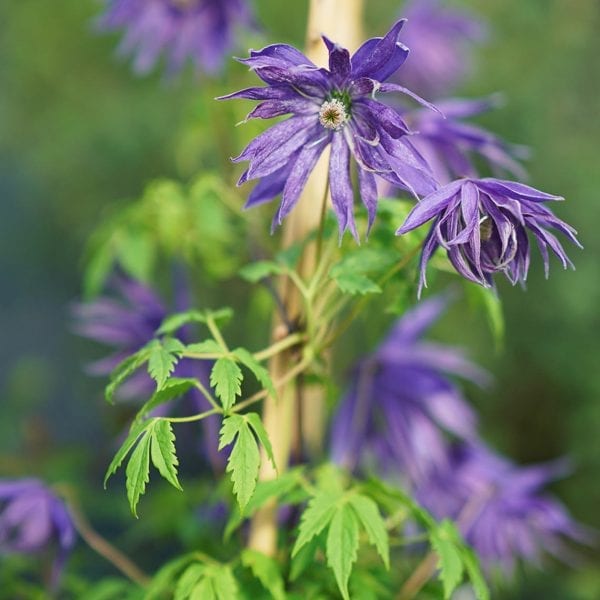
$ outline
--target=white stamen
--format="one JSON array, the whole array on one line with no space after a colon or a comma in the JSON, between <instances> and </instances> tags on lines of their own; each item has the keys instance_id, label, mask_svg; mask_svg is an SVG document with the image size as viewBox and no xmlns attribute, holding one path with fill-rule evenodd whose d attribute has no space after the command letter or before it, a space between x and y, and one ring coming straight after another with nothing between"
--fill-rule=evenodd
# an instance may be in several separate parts
<instances>
[{"instance_id":1,"label":"white stamen","mask_svg":"<svg viewBox=\"0 0 600 600\"><path fill-rule=\"evenodd\" d=\"M321 107L319 113L319 121L324 128L338 130L348 121L349 116L343 103L337 99L333 99L324 102Z\"/></svg>"}]
</instances>

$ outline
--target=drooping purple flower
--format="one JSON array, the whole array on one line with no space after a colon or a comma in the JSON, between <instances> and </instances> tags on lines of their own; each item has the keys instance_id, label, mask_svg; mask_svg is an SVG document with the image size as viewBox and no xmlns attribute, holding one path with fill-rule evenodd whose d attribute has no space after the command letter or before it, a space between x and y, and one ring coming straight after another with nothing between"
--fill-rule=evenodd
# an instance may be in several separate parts
<instances>
[{"instance_id":1,"label":"drooping purple flower","mask_svg":"<svg viewBox=\"0 0 600 600\"><path fill-rule=\"evenodd\" d=\"M458 443L452 449L446 469L431 471L429 478L417 484L414 491L416 498L437 518L451 518L457 522L467 542L473 547L487 569L499 566L510 573L519 560L537 564L544 551L564 560L570 557L564 542L565 538L589 543L589 534L572 520L565 508L542 490L548 483L565 474L565 463L559 462L520 467L481 444Z\"/></svg>"},{"instance_id":2,"label":"drooping purple flower","mask_svg":"<svg viewBox=\"0 0 600 600\"><path fill-rule=\"evenodd\" d=\"M75 332L82 336L115 348L116 352L88 366L88 371L95 375L109 375L118 364L151 341L168 312L160 297L150 288L139 282L124 276L118 276L113 279L112 295L100 297L89 303L81 303L74 306ZM144 401L150 398L157 386L145 370L139 370L126 380L118 389L115 395L118 399ZM220 422L217 416L202 419L204 435L204 449L212 466L220 471L223 467L226 456L217 451ZM183 378L196 378L208 388L212 362L184 358L177 363L171 376ZM175 311L183 311L192 307L186 284L180 278L175 281ZM201 412L212 408L204 396L193 387L185 396L195 411ZM188 328L183 326L176 334L183 343L192 342ZM169 405L163 405L156 408L154 414L163 415L170 409Z\"/></svg>"},{"instance_id":3,"label":"drooping purple flower","mask_svg":"<svg viewBox=\"0 0 600 600\"><path fill-rule=\"evenodd\" d=\"M165 55L168 71L172 73L180 70L188 60L192 61L198 70L214 74L222 67L225 57L235 45L235 30L237 26L250 26L254 20L246 0L108 0L106 10L100 21L100 27L105 30L125 29L125 34L119 49L120 53L134 56L133 66L136 73L145 74L153 68L161 55Z\"/></svg>"},{"instance_id":4,"label":"drooping purple flower","mask_svg":"<svg viewBox=\"0 0 600 600\"><path fill-rule=\"evenodd\" d=\"M251 51L250 58L240 61L250 67L268 86L249 88L232 94L222 99L243 98L261 101L247 118L271 118L288 114L293 116L278 123L253 140L234 161L250 161L238 184L254 179L260 180L249 196L246 206L250 207L268 201L282 193L282 200L274 220L278 224L293 209L310 174L326 147L330 144L329 179L332 202L342 234L347 228L357 237L353 212L354 196L350 173L351 158L358 164L358 183L361 199L368 211L370 227L375 216L377 203L376 174L397 186L417 194L429 193L438 187L426 162L407 139L408 127L397 111L375 99L377 93L401 92L408 95L426 106L430 105L404 87L385 81L404 63L409 50L397 40L404 22L400 20L384 37L367 40L351 57L347 50L324 37L329 54L329 68L319 68L297 49L283 44L272 45L258 51Z\"/></svg>"},{"instance_id":5,"label":"drooping purple flower","mask_svg":"<svg viewBox=\"0 0 600 600\"><path fill-rule=\"evenodd\" d=\"M493 285L493 275L498 272L504 273L511 283L525 282L529 268L530 256L527 230L532 233L542 256L547 277L549 268L549 247L565 267L572 265L560 243L549 229L553 229L562 233L572 242L581 248L573 228L555 216L543 203L563 199L519 183L491 178L457 180L429 195L416 204L397 233L404 234L433 219L433 223L424 243L420 261L419 294L426 283L426 265L438 246L444 247L453 266L463 277L487 287Z\"/></svg>"},{"instance_id":6,"label":"drooping purple flower","mask_svg":"<svg viewBox=\"0 0 600 600\"><path fill-rule=\"evenodd\" d=\"M474 45L483 43L487 37L487 27L481 19L467 10L444 6L439 0L411 0L407 5L404 12L408 22L401 39L412 51L401 73L401 79L404 84L421 94L436 98L450 93L472 71L472 49Z\"/></svg>"},{"instance_id":7,"label":"drooping purple flower","mask_svg":"<svg viewBox=\"0 0 600 600\"><path fill-rule=\"evenodd\" d=\"M506 172L520 179L526 179L526 172L516 159L522 159L528 157L528 148L507 143L496 135L479 126L463 121L486 112L498 105L498 95L487 98L473 100L459 99L440 100L437 104L443 115L431 111L419 109L404 113L405 120L417 134L410 139L414 145L426 159L438 181L443 184L449 183L457 177L476 177L480 175L473 161L473 157L482 158L491 168L496 176Z\"/></svg>"},{"instance_id":8,"label":"drooping purple flower","mask_svg":"<svg viewBox=\"0 0 600 600\"><path fill-rule=\"evenodd\" d=\"M75 543L76 535L74 524L64 501L58 497L42 482L36 479L20 479L16 480L0 480L0 553L36 554L51 549L55 550L56 554L51 573L51 587L56 587L68 556Z\"/></svg>"},{"instance_id":9,"label":"drooping purple flower","mask_svg":"<svg viewBox=\"0 0 600 600\"><path fill-rule=\"evenodd\" d=\"M476 435L476 417L448 375L457 375L479 383L486 382L486 374L467 360L458 349L423 341L419 339L438 317L447 304L446 299L439 297L423 302L400 319L393 328L387 338L374 354L360 362L356 369L350 389L342 401L334 417L331 432L331 455L335 462L352 470L374 461L379 471L395 476L401 473L413 482L424 480L432 469L445 468L447 461L447 434L463 439L473 439Z\"/></svg>"}]
</instances>

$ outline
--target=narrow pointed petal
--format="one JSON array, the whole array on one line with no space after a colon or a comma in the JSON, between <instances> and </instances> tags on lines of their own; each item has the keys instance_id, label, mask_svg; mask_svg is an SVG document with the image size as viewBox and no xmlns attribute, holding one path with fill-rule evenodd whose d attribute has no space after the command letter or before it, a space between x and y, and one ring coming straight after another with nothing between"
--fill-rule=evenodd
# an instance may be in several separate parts
<instances>
[{"instance_id":1,"label":"narrow pointed petal","mask_svg":"<svg viewBox=\"0 0 600 600\"><path fill-rule=\"evenodd\" d=\"M339 225L340 237L348 227L355 238L358 238L354 221L353 212L354 196L350 176L350 151L346 143L342 132L337 132L332 135L331 153L329 165L329 178L330 190L333 208L336 213Z\"/></svg>"}]
</instances>

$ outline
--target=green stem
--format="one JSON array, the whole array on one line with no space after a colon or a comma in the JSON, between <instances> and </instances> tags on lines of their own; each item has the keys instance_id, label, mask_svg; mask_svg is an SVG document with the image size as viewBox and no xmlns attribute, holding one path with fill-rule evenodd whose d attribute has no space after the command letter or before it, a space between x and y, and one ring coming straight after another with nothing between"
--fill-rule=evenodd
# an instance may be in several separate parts
<instances>
[{"instance_id":1,"label":"green stem","mask_svg":"<svg viewBox=\"0 0 600 600\"><path fill-rule=\"evenodd\" d=\"M259 361L263 361L300 343L305 340L305 335L297 332L292 334L273 344L264 350L254 353L254 358Z\"/></svg>"},{"instance_id":2,"label":"green stem","mask_svg":"<svg viewBox=\"0 0 600 600\"><path fill-rule=\"evenodd\" d=\"M228 347L212 316L209 316L206 323L209 330L219 345L227 352L229 352Z\"/></svg>"},{"instance_id":3,"label":"green stem","mask_svg":"<svg viewBox=\"0 0 600 600\"><path fill-rule=\"evenodd\" d=\"M213 407L213 408L217 410L221 410L220 406L205 386L197 378L194 382L195 387L199 390Z\"/></svg>"},{"instance_id":4,"label":"green stem","mask_svg":"<svg viewBox=\"0 0 600 600\"><path fill-rule=\"evenodd\" d=\"M218 414L222 414L224 410L215 408L204 412L189 416L185 417L161 417L164 419L172 423L185 423L198 421L213 415Z\"/></svg>"}]
</instances>

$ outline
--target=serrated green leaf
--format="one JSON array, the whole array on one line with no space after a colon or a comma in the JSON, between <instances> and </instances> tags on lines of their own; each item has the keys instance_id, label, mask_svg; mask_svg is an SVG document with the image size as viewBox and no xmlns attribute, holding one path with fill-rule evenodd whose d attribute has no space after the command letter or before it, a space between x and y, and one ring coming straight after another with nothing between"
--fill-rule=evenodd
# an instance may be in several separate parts
<instances>
[{"instance_id":1,"label":"serrated green leaf","mask_svg":"<svg viewBox=\"0 0 600 600\"><path fill-rule=\"evenodd\" d=\"M150 353L150 344L142 348L135 353L124 360L111 372L109 384L105 387L105 397L108 402L113 402L114 395L118 387L148 360Z\"/></svg>"},{"instance_id":2,"label":"serrated green leaf","mask_svg":"<svg viewBox=\"0 0 600 600\"><path fill-rule=\"evenodd\" d=\"M250 425L264 448L269 459L276 472L277 470L277 465L276 465L272 447L267 433L260 417L257 413L246 413L244 416Z\"/></svg>"},{"instance_id":3,"label":"serrated green leaf","mask_svg":"<svg viewBox=\"0 0 600 600\"><path fill-rule=\"evenodd\" d=\"M152 462L163 478L176 488L182 491L182 488L178 480L177 471L178 461L174 442L176 437L173 433L171 423L163 419L159 419L151 430L152 441L151 446L151 456Z\"/></svg>"},{"instance_id":4,"label":"serrated green leaf","mask_svg":"<svg viewBox=\"0 0 600 600\"><path fill-rule=\"evenodd\" d=\"M238 348L233 351L234 356L251 371L259 382L269 393L271 397L276 399L277 396L276 391L271 378L267 369L260 364L249 351L244 348Z\"/></svg>"},{"instance_id":5,"label":"serrated green leaf","mask_svg":"<svg viewBox=\"0 0 600 600\"><path fill-rule=\"evenodd\" d=\"M332 277L342 292L354 295L359 294L364 295L370 293L381 293L382 291L381 287L368 277L357 273L342 273Z\"/></svg>"},{"instance_id":6,"label":"serrated green leaf","mask_svg":"<svg viewBox=\"0 0 600 600\"><path fill-rule=\"evenodd\" d=\"M194 588L204 576L206 568L203 564L194 563L186 569L178 580L175 590L174 600L189 600L191 594Z\"/></svg>"},{"instance_id":7,"label":"serrated green leaf","mask_svg":"<svg viewBox=\"0 0 600 600\"><path fill-rule=\"evenodd\" d=\"M439 525L437 529L430 533L430 541L433 549L438 556L438 567L440 570L439 576L442 582L444 589L444 598L447 600L451 598L452 594L462 580L464 567L460 551L455 542L454 532L451 531L452 523L448 521L442 521Z\"/></svg>"},{"instance_id":8,"label":"serrated green leaf","mask_svg":"<svg viewBox=\"0 0 600 600\"><path fill-rule=\"evenodd\" d=\"M119 467L126 456L144 431L153 426L154 420L144 422L134 423L127 437L117 452L110 464L106 472L104 480L104 487L106 488L108 479L114 474Z\"/></svg>"},{"instance_id":9,"label":"serrated green leaf","mask_svg":"<svg viewBox=\"0 0 600 600\"><path fill-rule=\"evenodd\" d=\"M479 561L474 551L470 548L464 545L461 550L463 562L477 599L480 600L490 600L490 592L484 577L482 573Z\"/></svg>"},{"instance_id":10,"label":"serrated green leaf","mask_svg":"<svg viewBox=\"0 0 600 600\"><path fill-rule=\"evenodd\" d=\"M211 339L207 339L202 342L190 344L185 347L183 351L201 354L214 354L221 355L224 353L224 349L215 340Z\"/></svg>"},{"instance_id":11,"label":"serrated green leaf","mask_svg":"<svg viewBox=\"0 0 600 600\"><path fill-rule=\"evenodd\" d=\"M300 549L314 537L320 533L330 522L335 513L340 496L332 494L328 492L318 492L309 502L307 507L302 514L299 530L299 535L294 546L292 553L292 558L296 555Z\"/></svg>"},{"instance_id":12,"label":"serrated green leaf","mask_svg":"<svg viewBox=\"0 0 600 600\"><path fill-rule=\"evenodd\" d=\"M172 334L185 325L194 322L205 323L206 317L204 312L197 310L190 310L167 316L162 322L156 333L157 335Z\"/></svg>"},{"instance_id":13,"label":"serrated green leaf","mask_svg":"<svg viewBox=\"0 0 600 600\"><path fill-rule=\"evenodd\" d=\"M132 453L127 465L126 472L126 486L129 503L133 514L137 519L137 506L140 496L144 494L149 478L150 445L151 439L149 432L152 428L145 430L135 449Z\"/></svg>"},{"instance_id":14,"label":"serrated green leaf","mask_svg":"<svg viewBox=\"0 0 600 600\"><path fill-rule=\"evenodd\" d=\"M253 549L247 548L242 551L241 558L242 564L251 569L253 574L271 594L275 600L285 600L284 584L278 563L272 558Z\"/></svg>"},{"instance_id":15,"label":"serrated green leaf","mask_svg":"<svg viewBox=\"0 0 600 600\"><path fill-rule=\"evenodd\" d=\"M163 600L165 592L170 589L177 574L186 565L192 561L194 557L193 552L185 555L178 557L162 566L152 579L145 591L144 600Z\"/></svg>"},{"instance_id":16,"label":"serrated green leaf","mask_svg":"<svg viewBox=\"0 0 600 600\"><path fill-rule=\"evenodd\" d=\"M235 404L236 397L241 394L241 383L243 379L243 373L235 361L227 357L222 357L215 362L211 371L210 380L210 384L215 390L216 394L220 399L224 410L227 411Z\"/></svg>"},{"instance_id":17,"label":"serrated green leaf","mask_svg":"<svg viewBox=\"0 0 600 600\"><path fill-rule=\"evenodd\" d=\"M136 421L142 418L156 408L161 405L185 394L196 385L196 380L188 378L169 378L165 383L163 387L160 391L154 393L152 397L146 402L138 412L135 417Z\"/></svg>"},{"instance_id":18,"label":"serrated green leaf","mask_svg":"<svg viewBox=\"0 0 600 600\"><path fill-rule=\"evenodd\" d=\"M239 272L240 276L244 279L252 283L256 283L261 280L269 276L283 273L284 271L281 265L270 261L258 261L244 266Z\"/></svg>"},{"instance_id":19,"label":"serrated green leaf","mask_svg":"<svg viewBox=\"0 0 600 600\"><path fill-rule=\"evenodd\" d=\"M349 600L348 582L354 562L356 561L359 544L359 531L358 522L354 511L348 504L343 504L335 511L328 531L326 549L327 562L333 571L340 590L344 599Z\"/></svg>"},{"instance_id":20,"label":"serrated green leaf","mask_svg":"<svg viewBox=\"0 0 600 600\"><path fill-rule=\"evenodd\" d=\"M178 355L174 352L178 351L174 348L175 351L170 350L157 340L154 340L154 342L150 347L148 362L148 372L155 381L157 386L157 390L161 389L174 369L179 359Z\"/></svg>"},{"instance_id":21,"label":"serrated green leaf","mask_svg":"<svg viewBox=\"0 0 600 600\"><path fill-rule=\"evenodd\" d=\"M231 473L234 494L236 495L240 508L242 511L254 493L260 462L260 455L257 442L246 420L238 415L232 415L224 420L222 428L219 449L229 444L235 436L235 443L229 457L226 470Z\"/></svg>"},{"instance_id":22,"label":"serrated green leaf","mask_svg":"<svg viewBox=\"0 0 600 600\"><path fill-rule=\"evenodd\" d=\"M371 499L358 493L350 497L349 503L354 510L357 517L367 534L369 541L375 546L385 565L389 570L389 538L384 521L375 502Z\"/></svg>"}]
</instances>

